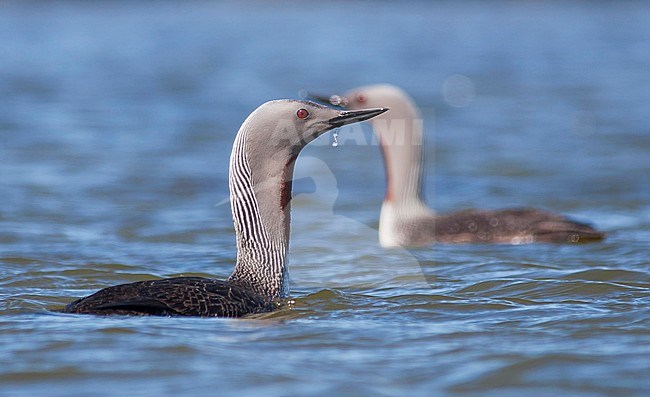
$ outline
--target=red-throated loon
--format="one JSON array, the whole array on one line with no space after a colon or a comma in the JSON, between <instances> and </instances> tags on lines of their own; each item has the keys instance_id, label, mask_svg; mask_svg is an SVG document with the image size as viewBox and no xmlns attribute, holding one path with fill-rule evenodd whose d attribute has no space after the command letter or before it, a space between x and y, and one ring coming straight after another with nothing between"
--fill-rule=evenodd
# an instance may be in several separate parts
<instances>
[{"instance_id":1,"label":"red-throated loon","mask_svg":"<svg viewBox=\"0 0 650 397\"><path fill-rule=\"evenodd\" d=\"M196 277L180 277L137 282L109 287L68 304L63 311L67 313L108 315L112 314L135 315L240 317L245 315L271 311L278 307L279 300L288 296L288 277L285 258L289 244L291 187L295 160L302 149L310 142L329 130L348 124L366 120L385 112L385 108L348 111L329 108L308 101L276 100L265 103L251 113L241 126L234 142L230 160L229 182L231 207L237 240L237 257L234 272L225 280Z\"/></svg>"},{"instance_id":2,"label":"red-throated loon","mask_svg":"<svg viewBox=\"0 0 650 397\"><path fill-rule=\"evenodd\" d=\"M435 242L444 243L493 243L512 244L535 243L580 243L603 240L606 235L587 224L574 221L562 215L531 208L517 208L498 210L468 210L447 214L435 214L426 204L422 198L423 134L419 111L414 101L400 88L387 84L381 84L356 88L344 94L327 97L312 95L315 99L348 109L357 109L369 106L387 106L391 111L370 121L379 141L385 165L387 185L385 198L381 208L379 226L379 242L384 247L421 247ZM392 125L393 120L401 123Z\"/></svg>"}]
</instances>

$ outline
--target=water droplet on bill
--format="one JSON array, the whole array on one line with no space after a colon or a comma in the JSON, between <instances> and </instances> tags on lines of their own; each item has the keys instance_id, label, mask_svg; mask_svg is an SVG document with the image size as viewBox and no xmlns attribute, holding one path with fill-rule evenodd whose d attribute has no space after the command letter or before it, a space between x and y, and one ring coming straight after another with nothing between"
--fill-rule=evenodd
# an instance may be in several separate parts
<instances>
[{"instance_id":1,"label":"water droplet on bill","mask_svg":"<svg viewBox=\"0 0 650 397\"><path fill-rule=\"evenodd\" d=\"M338 132L333 132L332 134L333 140L332 145L333 147L337 147L338 145Z\"/></svg>"}]
</instances>

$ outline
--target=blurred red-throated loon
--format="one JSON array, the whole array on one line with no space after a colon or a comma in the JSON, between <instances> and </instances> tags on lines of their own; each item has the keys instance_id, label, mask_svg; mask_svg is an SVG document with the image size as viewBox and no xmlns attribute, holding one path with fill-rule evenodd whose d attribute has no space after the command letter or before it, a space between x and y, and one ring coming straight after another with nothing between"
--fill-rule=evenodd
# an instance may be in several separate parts
<instances>
[{"instance_id":1,"label":"blurred red-throated loon","mask_svg":"<svg viewBox=\"0 0 650 397\"><path fill-rule=\"evenodd\" d=\"M605 238L605 234L584 223L574 221L562 215L533 208L516 208L497 210L478 210L472 209L446 214L435 214L422 199L423 133L419 111L413 99L400 88L387 83L356 88L342 95L323 96L311 95L314 99L347 109L357 109L368 106L385 106L391 108L389 112L372 120L373 130L379 141L385 165L387 185L385 198L381 208L379 224L379 242L384 247L421 247L435 242L444 243L491 243L512 244L535 243L579 243L599 241ZM383 128L393 120L404 121L403 128Z\"/></svg>"}]
</instances>

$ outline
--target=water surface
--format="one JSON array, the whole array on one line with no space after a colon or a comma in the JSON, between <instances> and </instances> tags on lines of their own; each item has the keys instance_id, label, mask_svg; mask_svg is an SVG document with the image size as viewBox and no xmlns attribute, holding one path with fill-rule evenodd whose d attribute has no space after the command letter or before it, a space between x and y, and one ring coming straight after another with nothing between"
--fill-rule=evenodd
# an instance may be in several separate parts
<instances>
[{"instance_id":1,"label":"water surface","mask_svg":"<svg viewBox=\"0 0 650 397\"><path fill-rule=\"evenodd\" d=\"M167 395L361 396L502 395L646 395L650 392L649 269L650 213L648 104L650 100L650 6L643 3L432 2L300 4L252 2L245 4L104 2L3 2L0 12L0 396ZM236 255L227 195L227 164L232 141L241 121L266 99L297 98L301 89L338 93L355 86L386 81L404 87L421 106L427 141L426 199L438 211L532 205L590 221L610 234L605 243L576 246L439 246L410 251L383 251L377 244L376 226L384 188L383 164L369 130L341 131L336 149L327 134L307 148L298 160L290 260L293 307L255 319L132 318L61 315L53 311L76 298L117 283L179 275L228 276Z\"/></svg>"}]
</instances>

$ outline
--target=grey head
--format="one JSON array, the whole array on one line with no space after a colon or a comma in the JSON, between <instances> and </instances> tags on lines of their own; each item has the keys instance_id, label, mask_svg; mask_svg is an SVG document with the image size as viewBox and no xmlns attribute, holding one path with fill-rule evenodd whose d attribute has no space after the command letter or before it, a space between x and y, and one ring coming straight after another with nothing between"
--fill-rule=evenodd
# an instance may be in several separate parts
<instances>
[{"instance_id":1,"label":"grey head","mask_svg":"<svg viewBox=\"0 0 650 397\"><path fill-rule=\"evenodd\" d=\"M285 99L269 101L260 106L246 119L240 130L240 134L245 134L248 141L250 149L284 153L288 150L292 155L297 155L302 148L322 134L337 127L370 119L387 111L384 107L372 109L349 110L333 109L310 101L294 100Z\"/></svg>"},{"instance_id":2,"label":"grey head","mask_svg":"<svg viewBox=\"0 0 650 397\"><path fill-rule=\"evenodd\" d=\"M391 110L389 114L373 119L375 120L388 117L395 119L400 118L419 118L417 107L414 101L405 91L398 87L390 84L375 84L355 88L342 94L322 95L310 94L310 97L321 102L326 103L343 108L352 110L365 108L382 107L386 107Z\"/></svg>"}]
</instances>

